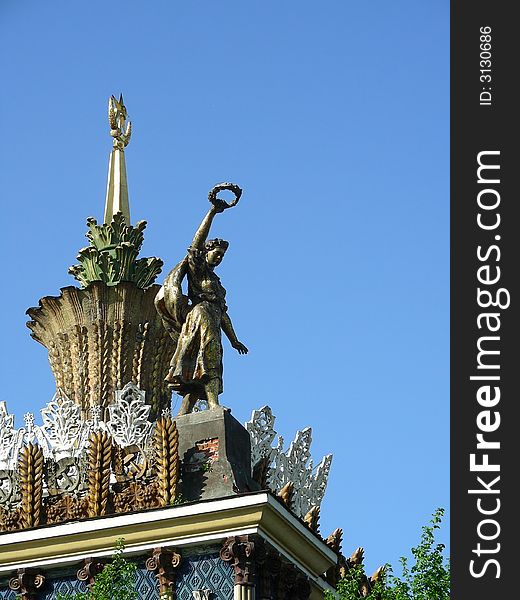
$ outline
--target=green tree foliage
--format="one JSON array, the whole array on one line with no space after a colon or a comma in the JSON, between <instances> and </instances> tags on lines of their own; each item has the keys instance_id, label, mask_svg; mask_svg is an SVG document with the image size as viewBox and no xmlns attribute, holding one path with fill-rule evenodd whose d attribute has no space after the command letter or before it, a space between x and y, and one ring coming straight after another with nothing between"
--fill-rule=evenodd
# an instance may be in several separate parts
<instances>
[{"instance_id":1,"label":"green tree foliage","mask_svg":"<svg viewBox=\"0 0 520 600\"><path fill-rule=\"evenodd\" d=\"M124 546L123 539L119 539L116 543L116 548L112 558L112 562L108 563L99 574L95 576L92 589L84 593L79 593L72 595L57 594L57 600L138 600L138 595L136 589L136 575L137 565L123 557Z\"/></svg>"},{"instance_id":2,"label":"green tree foliage","mask_svg":"<svg viewBox=\"0 0 520 600\"><path fill-rule=\"evenodd\" d=\"M357 600L362 597L371 600L450 600L450 568L449 559L443 555L445 546L440 543L435 543L435 530L440 528L440 524L445 510L440 508L435 511L429 524L423 527L420 543L411 550L415 563L411 567L407 558L401 557L400 562L402 569L402 577L395 576L390 565L386 565L383 575L380 579L371 585L365 574L362 564L349 569L344 578L339 581L337 588L338 597L342 600ZM326 592L325 600L333 600L335 596L330 592Z\"/></svg>"}]
</instances>

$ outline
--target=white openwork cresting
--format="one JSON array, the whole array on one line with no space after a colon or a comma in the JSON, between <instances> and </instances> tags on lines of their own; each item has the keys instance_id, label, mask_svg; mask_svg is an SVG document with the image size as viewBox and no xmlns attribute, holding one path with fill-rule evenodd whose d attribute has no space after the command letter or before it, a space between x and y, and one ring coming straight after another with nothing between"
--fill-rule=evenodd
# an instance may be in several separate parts
<instances>
[{"instance_id":1,"label":"white openwork cresting","mask_svg":"<svg viewBox=\"0 0 520 600\"><path fill-rule=\"evenodd\" d=\"M326 455L315 470L310 451L312 439L312 431L310 427L297 432L294 440L287 451L283 451L284 439L279 435L277 446L271 447L276 435L274 428L275 419L269 406L265 406L260 409L253 411L251 420L245 424L252 441L252 469L261 459L266 459L268 463L267 483L269 487L276 494L289 482L294 483L294 491L291 508L298 516L303 517L313 506L320 506L324 496L332 460L332 454Z\"/></svg>"},{"instance_id":2,"label":"white openwork cresting","mask_svg":"<svg viewBox=\"0 0 520 600\"><path fill-rule=\"evenodd\" d=\"M146 445L146 441L151 432L153 424L148 419L151 407L145 403L145 392L139 389L134 383L130 382L125 385L123 389L116 391L116 400L115 404L108 407L109 417L107 424L107 429L117 444L123 448L133 445L142 446Z\"/></svg>"},{"instance_id":3,"label":"white openwork cresting","mask_svg":"<svg viewBox=\"0 0 520 600\"><path fill-rule=\"evenodd\" d=\"M46 458L52 457L56 460L80 456L87 447L89 431L88 423L82 420L80 409L74 402L65 396L62 391L58 390L54 397L41 412L43 424L36 428L36 436Z\"/></svg>"},{"instance_id":4,"label":"white openwork cresting","mask_svg":"<svg viewBox=\"0 0 520 600\"><path fill-rule=\"evenodd\" d=\"M16 430L14 424L14 415L9 414L5 402L0 402L0 506L7 508L15 506L20 500L18 491L17 470L20 453L23 447L30 443L40 445L46 460L47 485L56 493L80 491L84 483L86 454L90 436L93 432L107 431L119 447L123 449L132 446L138 447L142 453L148 452L153 423L148 420L151 407L145 404L145 393L132 383L127 383L122 390L117 390L115 403L107 408L104 421L102 408L96 405L90 409L88 421L82 417L80 408L59 389L50 402L41 410L42 424L36 426L34 414L30 413L24 414L24 426Z\"/></svg>"}]
</instances>

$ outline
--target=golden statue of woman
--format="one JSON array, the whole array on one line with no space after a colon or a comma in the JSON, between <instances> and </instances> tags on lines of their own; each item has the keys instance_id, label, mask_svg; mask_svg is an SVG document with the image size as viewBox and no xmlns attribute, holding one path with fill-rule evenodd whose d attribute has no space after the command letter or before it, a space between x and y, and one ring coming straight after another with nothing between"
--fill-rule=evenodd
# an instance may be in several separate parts
<instances>
[{"instance_id":1,"label":"golden statue of woman","mask_svg":"<svg viewBox=\"0 0 520 600\"><path fill-rule=\"evenodd\" d=\"M243 191L235 184L226 183L215 186L209 193L211 206L196 232L186 257L168 274L156 298L156 306L165 326L177 344L166 380L177 393L184 397L178 415L190 413L198 399L207 400L209 410L218 406L218 395L223 392L221 330L225 333L231 344L242 355L249 351L237 338L225 302L226 292L214 270L220 264L229 245L227 241L219 239L207 240L212 223L216 214L236 205ZM235 196L235 200L229 204L216 196L222 190L231 190ZM188 284L188 296L182 293L182 282L186 276Z\"/></svg>"}]
</instances>

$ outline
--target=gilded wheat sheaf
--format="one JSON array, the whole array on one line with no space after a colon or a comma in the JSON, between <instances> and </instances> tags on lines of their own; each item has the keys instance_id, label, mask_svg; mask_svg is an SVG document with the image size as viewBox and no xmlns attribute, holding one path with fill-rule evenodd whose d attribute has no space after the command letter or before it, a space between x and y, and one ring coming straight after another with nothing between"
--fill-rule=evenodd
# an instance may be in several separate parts
<instances>
[{"instance_id":1,"label":"gilded wheat sheaf","mask_svg":"<svg viewBox=\"0 0 520 600\"><path fill-rule=\"evenodd\" d=\"M21 520L23 528L35 527L40 524L42 511L44 457L42 448L36 445L29 443L21 452L19 462L21 500Z\"/></svg>"},{"instance_id":2,"label":"gilded wheat sheaf","mask_svg":"<svg viewBox=\"0 0 520 600\"><path fill-rule=\"evenodd\" d=\"M89 405L90 394L89 381L89 359L88 336L88 331L86 327L79 327L77 331L78 339L78 344L80 351L81 368L80 383L80 388L82 393L83 401L82 405L86 410Z\"/></svg>"},{"instance_id":3,"label":"gilded wheat sheaf","mask_svg":"<svg viewBox=\"0 0 520 600\"><path fill-rule=\"evenodd\" d=\"M122 353L122 338L123 340L122 329L123 323L119 319L113 323L112 334L112 351L111 364L114 380L113 384L117 386L117 374L120 373L123 366Z\"/></svg>"},{"instance_id":4,"label":"gilded wheat sheaf","mask_svg":"<svg viewBox=\"0 0 520 600\"><path fill-rule=\"evenodd\" d=\"M49 357L51 368L53 372L55 378L56 384L57 389L63 389L64 387L63 373L62 372L61 363L58 349L55 343L51 342L49 345Z\"/></svg>"},{"instance_id":5,"label":"gilded wheat sheaf","mask_svg":"<svg viewBox=\"0 0 520 600\"><path fill-rule=\"evenodd\" d=\"M152 396L151 401L152 409L155 413L159 409L161 385L161 369L164 349L167 342L168 334L163 331L157 343L156 351L153 360L151 374Z\"/></svg>"},{"instance_id":6,"label":"gilded wheat sheaf","mask_svg":"<svg viewBox=\"0 0 520 600\"><path fill-rule=\"evenodd\" d=\"M101 398L100 394L101 386L101 362L99 358L99 328L97 323L92 323L92 339L91 337L92 350L91 354L93 366L91 377L93 396L98 398L99 405L101 402Z\"/></svg>"},{"instance_id":7,"label":"gilded wheat sheaf","mask_svg":"<svg viewBox=\"0 0 520 600\"><path fill-rule=\"evenodd\" d=\"M108 338L108 329L105 322L100 321L98 330L99 340L99 345L101 357L100 372L100 382L101 404L106 405L110 389L110 369L111 367L110 346Z\"/></svg>"},{"instance_id":8,"label":"gilded wheat sheaf","mask_svg":"<svg viewBox=\"0 0 520 600\"><path fill-rule=\"evenodd\" d=\"M136 337L136 346L133 361L133 375L132 380L140 387L143 385L143 368L145 345L147 344L147 340L149 329L149 323L148 321L138 327L138 331Z\"/></svg>"},{"instance_id":9,"label":"gilded wheat sheaf","mask_svg":"<svg viewBox=\"0 0 520 600\"><path fill-rule=\"evenodd\" d=\"M71 399L74 399L73 372L72 365L71 352L68 335L64 333L59 334L60 347L60 357L62 365L63 381L64 388Z\"/></svg>"},{"instance_id":10,"label":"gilded wheat sheaf","mask_svg":"<svg viewBox=\"0 0 520 600\"><path fill-rule=\"evenodd\" d=\"M155 460L156 464L158 491L158 496L163 506L169 505L177 497L177 487L179 476L178 432L175 421L170 417L162 417L157 421L154 439Z\"/></svg>"},{"instance_id":11,"label":"gilded wheat sheaf","mask_svg":"<svg viewBox=\"0 0 520 600\"><path fill-rule=\"evenodd\" d=\"M83 401L83 389L81 383L81 371L80 367L81 363L80 348L80 326L76 324L74 327L73 331L69 338L70 348L71 365L75 365L75 368L71 368L71 386L69 393L72 398L76 398L76 401L80 403Z\"/></svg>"},{"instance_id":12,"label":"gilded wheat sheaf","mask_svg":"<svg viewBox=\"0 0 520 600\"><path fill-rule=\"evenodd\" d=\"M101 516L107 513L110 485L110 471L112 456L112 442L110 436L105 432L95 432L90 435L88 453L88 511L90 517Z\"/></svg>"}]
</instances>

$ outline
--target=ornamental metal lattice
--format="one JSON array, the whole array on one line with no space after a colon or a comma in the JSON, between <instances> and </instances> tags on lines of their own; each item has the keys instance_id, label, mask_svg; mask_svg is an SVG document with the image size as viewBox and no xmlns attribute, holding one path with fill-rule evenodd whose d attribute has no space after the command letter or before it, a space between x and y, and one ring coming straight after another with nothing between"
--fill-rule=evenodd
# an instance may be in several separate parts
<instances>
[{"instance_id":1,"label":"ornamental metal lattice","mask_svg":"<svg viewBox=\"0 0 520 600\"><path fill-rule=\"evenodd\" d=\"M302 517L314 506L320 506L324 496L332 461L332 454L326 455L315 468L311 456L310 450L312 439L312 429L309 427L297 432L294 440L286 451L283 450L284 444L283 436L279 436L276 446L271 446L277 434L274 428L275 418L269 406L265 406L260 409L253 411L251 419L245 425L250 435L252 444L252 469L262 460L266 460L268 464L267 479L268 486L274 493L278 493L289 481L295 485L291 503L291 508L296 515Z\"/></svg>"}]
</instances>

